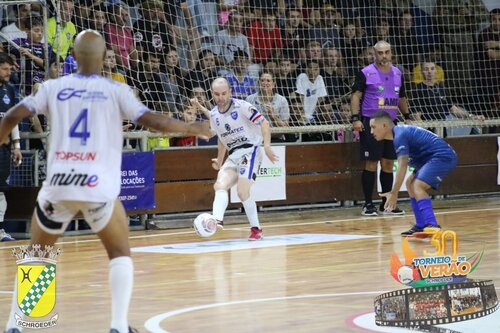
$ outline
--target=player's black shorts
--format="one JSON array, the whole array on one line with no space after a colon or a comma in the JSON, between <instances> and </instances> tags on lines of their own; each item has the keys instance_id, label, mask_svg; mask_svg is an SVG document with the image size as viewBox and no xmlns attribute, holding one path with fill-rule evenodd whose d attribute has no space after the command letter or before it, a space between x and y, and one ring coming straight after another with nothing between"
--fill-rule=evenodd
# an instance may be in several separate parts
<instances>
[{"instance_id":1,"label":"player's black shorts","mask_svg":"<svg viewBox=\"0 0 500 333\"><path fill-rule=\"evenodd\" d=\"M395 150L392 140L387 140L377 141L371 133L370 128L370 118L366 117L362 117L363 127L364 125L364 131L360 132L360 146L361 160L377 161L382 158L392 160L396 160L397 156Z\"/></svg>"},{"instance_id":2,"label":"player's black shorts","mask_svg":"<svg viewBox=\"0 0 500 333\"><path fill-rule=\"evenodd\" d=\"M7 145L0 145L0 192L1 192L5 191L8 187L7 180L10 174L11 156L11 151L9 146Z\"/></svg>"}]
</instances>

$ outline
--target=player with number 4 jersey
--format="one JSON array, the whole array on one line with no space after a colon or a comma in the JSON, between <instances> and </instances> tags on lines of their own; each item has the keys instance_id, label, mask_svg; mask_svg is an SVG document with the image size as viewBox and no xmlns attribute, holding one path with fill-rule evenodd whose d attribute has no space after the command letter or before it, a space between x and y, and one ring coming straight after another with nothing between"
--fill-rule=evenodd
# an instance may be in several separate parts
<instances>
[{"instance_id":1,"label":"player with number 4 jersey","mask_svg":"<svg viewBox=\"0 0 500 333\"><path fill-rule=\"evenodd\" d=\"M105 78L100 75L107 48L103 38L97 31L85 30L76 37L73 52L79 68L76 74L43 83L34 96L29 96L9 110L0 124L0 143L5 140L14 126L24 118L38 114L46 115L50 121L51 134L49 141L48 164L48 175L39 193L31 225L31 245L53 246L59 235L63 233L70 222L80 212L103 243L109 258L109 282L112 298L111 333L130 333L135 331L128 326L127 314L133 286L133 268L128 241L128 226L124 208L118 197L121 181L121 157L123 140L122 129L122 120L129 120L161 132L185 133L189 135L198 135L207 139L211 136L209 122L199 122L190 124L151 112L134 95L128 86ZM20 333L15 321L16 309L13 305L5 330L10 333ZM17 303L17 291L14 289L13 304Z\"/></svg>"}]
</instances>

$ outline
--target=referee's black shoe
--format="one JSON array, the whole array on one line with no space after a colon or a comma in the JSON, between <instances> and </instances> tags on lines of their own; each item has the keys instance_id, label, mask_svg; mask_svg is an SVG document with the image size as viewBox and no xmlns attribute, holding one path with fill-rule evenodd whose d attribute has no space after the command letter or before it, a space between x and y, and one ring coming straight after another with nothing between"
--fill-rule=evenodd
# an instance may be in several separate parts
<instances>
[{"instance_id":1,"label":"referee's black shoe","mask_svg":"<svg viewBox=\"0 0 500 333\"><path fill-rule=\"evenodd\" d=\"M379 211L384 215L404 215L405 213L405 211L397 207L391 211L385 211L383 204L382 203L379 207Z\"/></svg>"},{"instance_id":2,"label":"referee's black shoe","mask_svg":"<svg viewBox=\"0 0 500 333\"><path fill-rule=\"evenodd\" d=\"M372 203L368 203L370 204L366 204L363 206L362 213L360 213L364 216L377 216L378 214L376 209Z\"/></svg>"}]
</instances>

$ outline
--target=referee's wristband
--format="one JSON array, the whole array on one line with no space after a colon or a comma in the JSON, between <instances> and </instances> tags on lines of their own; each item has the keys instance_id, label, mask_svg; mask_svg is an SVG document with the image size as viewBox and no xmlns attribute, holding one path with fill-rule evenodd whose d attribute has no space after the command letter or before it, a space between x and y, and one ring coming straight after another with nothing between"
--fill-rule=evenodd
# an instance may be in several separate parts
<instances>
[{"instance_id":1,"label":"referee's wristband","mask_svg":"<svg viewBox=\"0 0 500 333\"><path fill-rule=\"evenodd\" d=\"M360 115L358 114L353 114L351 117L351 123L355 122L356 121L360 121L361 119Z\"/></svg>"},{"instance_id":2,"label":"referee's wristband","mask_svg":"<svg viewBox=\"0 0 500 333\"><path fill-rule=\"evenodd\" d=\"M404 119L406 120L410 120L411 118L411 117L410 113L406 113L408 114L403 114Z\"/></svg>"}]
</instances>

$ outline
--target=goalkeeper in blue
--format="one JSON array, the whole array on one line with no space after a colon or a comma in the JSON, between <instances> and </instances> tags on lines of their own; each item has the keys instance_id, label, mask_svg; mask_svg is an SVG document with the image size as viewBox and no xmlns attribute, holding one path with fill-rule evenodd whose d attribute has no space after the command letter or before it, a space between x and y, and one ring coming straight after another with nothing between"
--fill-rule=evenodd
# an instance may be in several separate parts
<instances>
[{"instance_id":1,"label":"goalkeeper in blue","mask_svg":"<svg viewBox=\"0 0 500 333\"><path fill-rule=\"evenodd\" d=\"M406 185L410 198L411 205L415 216L416 223L410 230L400 233L404 237L425 237L424 229L431 228L440 228L436 220L428 192L431 188L437 189L444 178L455 168L457 161L457 155L450 145L433 133L420 127L409 125L401 125L395 126L389 114L385 112L377 112L370 120L371 133L377 141L386 140L393 140L398 162L398 167L394 184L390 192L379 194L387 199L384 209L390 211L396 207L399 191L403 183L408 166L414 167L414 172L407 178Z\"/></svg>"}]
</instances>

